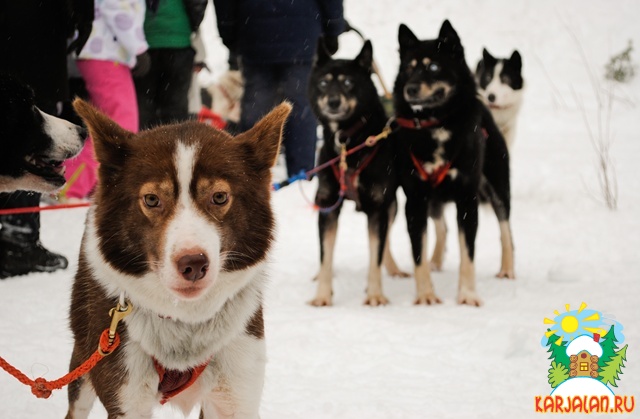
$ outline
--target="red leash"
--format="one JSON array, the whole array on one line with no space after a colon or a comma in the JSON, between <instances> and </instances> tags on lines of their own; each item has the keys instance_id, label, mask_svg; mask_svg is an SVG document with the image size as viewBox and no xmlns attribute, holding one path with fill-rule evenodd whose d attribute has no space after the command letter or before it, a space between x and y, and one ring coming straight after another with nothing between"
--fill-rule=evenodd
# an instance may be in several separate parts
<instances>
[{"instance_id":1,"label":"red leash","mask_svg":"<svg viewBox=\"0 0 640 419\"><path fill-rule=\"evenodd\" d=\"M110 315L112 319L110 327L102 332L99 341L98 349L83 363L75 369L57 380L49 381L41 377L33 380L7 362L4 358L0 357L0 367L6 371L22 383L31 387L32 393L39 398L49 398L53 390L60 389L86 374L94 368L102 359L116 350L120 343L120 337L116 331L118 323L128 315L132 311L133 307L130 302L123 307L118 303L116 307L110 310Z\"/></svg>"},{"instance_id":2,"label":"red leash","mask_svg":"<svg viewBox=\"0 0 640 419\"><path fill-rule=\"evenodd\" d=\"M63 204L53 205L41 207L40 206L28 207L5 209L0 209L0 215L7 215L29 213L39 212L53 210L65 209L74 208L89 207L91 203L87 202L81 202L83 203Z\"/></svg>"}]
</instances>

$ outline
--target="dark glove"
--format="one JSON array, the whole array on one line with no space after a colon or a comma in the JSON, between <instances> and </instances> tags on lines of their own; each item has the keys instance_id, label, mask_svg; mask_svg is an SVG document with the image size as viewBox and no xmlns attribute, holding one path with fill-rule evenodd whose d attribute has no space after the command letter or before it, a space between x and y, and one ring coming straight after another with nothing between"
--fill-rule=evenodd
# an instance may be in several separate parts
<instances>
[{"instance_id":1,"label":"dark glove","mask_svg":"<svg viewBox=\"0 0 640 419\"><path fill-rule=\"evenodd\" d=\"M95 16L94 11L94 1L88 0L69 0L70 14L70 24L68 37L73 37L77 32L77 37L71 42L67 49L67 53L75 52L78 56L79 55L87 41L92 31L93 20Z\"/></svg>"},{"instance_id":2,"label":"dark glove","mask_svg":"<svg viewBox=\"0 0 640 419\"><path fill-rule=\"evenodd\" d=\"M143 54L137 55L136 60L137 60L136 64L132 70L133 77L142 77L146 75L149 71L151 67L151 58L147 50Z\"/></svg>"},{"instance_id":3,"label":"dark glove","mask_svg":"<svg viewBox=\"0 0 640 419\"><path fill-rule=\"evenodd\" d=\"M322 40L322 43L324 47L326 52L330 55L332 55L336 53L338 49L339 46L338 41L338 37L336 36L324 36Z\"/></svg>"}]
</instances>

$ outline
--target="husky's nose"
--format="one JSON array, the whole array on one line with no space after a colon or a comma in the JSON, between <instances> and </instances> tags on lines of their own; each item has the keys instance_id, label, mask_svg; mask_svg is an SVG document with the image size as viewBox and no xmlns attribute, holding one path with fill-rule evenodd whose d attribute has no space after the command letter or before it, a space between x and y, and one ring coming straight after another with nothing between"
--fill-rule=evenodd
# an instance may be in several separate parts
<instances>
[{"instance_id":1,"label":"husky's nose","mask_svg":"<svg viewBox=\"0 0 640 419\"><path fill-rule=\"evenodd\" d=\"M189 281L196 281L203 278L208 270L209 264L208 257L204 254L200 253L198 254L191 254L182 256L177 262L177 266L178 270L183 277L185 279Z\"/></svg>"},{"instance_id":2,"label":"husky's nose","mask_svg":"<svg viewBox=\"0 0 640 419\"><path fill-rule=\"evenodd\" d=\"M407 84L405 87L405 92L408 96L413 97L417 96L420 90L420 85L415 83L410 83L412 84Z\"/></svg>"},{"instance_id":3,"label":"husky's nose","mask_svg":"<svg viewBox=\"0 0 640 419\"><path fill-rule=\"evenodd\" d=\"M493 103L494 101L495 103L496 98L495 94L491 93L492 94L489 94L487 98L489 102Z\"/></svg>"},{"instance_id":4,"label":"husky's nose","mask_svg":"<svg viewBox=\"0 0 640 419\"><path fill-rule=\"evenodd\" d=\"M88 136L88 131L86 128L79 126L78 125L76 129L78 134L83 140L87 138Z\"/></svg>"},{"instance_id":5,"label":"husky's nose","mask_svg":"<svg viewBox=\"0 0 640 419\"><path fill-rule=\"evenodd\" d=\"M341 103L341 101L340 97L336 96L334 96L329 98L327 103L330 109L335 110L339 108Z\"/></svg>"}]
</instances>

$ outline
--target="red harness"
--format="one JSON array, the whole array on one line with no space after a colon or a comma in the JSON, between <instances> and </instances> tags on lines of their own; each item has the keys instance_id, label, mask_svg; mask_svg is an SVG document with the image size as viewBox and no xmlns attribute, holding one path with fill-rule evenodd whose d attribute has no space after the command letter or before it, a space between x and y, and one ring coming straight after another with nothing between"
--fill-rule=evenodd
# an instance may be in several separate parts
<instances>
[{"instance_id":1,"label":"red harness","mask_svg":"<svg viewBox=\"0 0 640 419\"><path fill-rule=\"evenodd\" d=\"M357 181L361 172L369 165L375 156L378 150L378 147L374 147L371 153L364 159L359 167L355 168L347 168L345 175L345 181L346 187L345 194L345 198L355 201L359 209L360 205L359 197L357 187ZM337 180L340 181L340 172L337 164L332 165L332 169Z\"/></svg>"},{"instance_id":2,"label":"red harness","mask_svg":"<svg viewBox=\"0 0 640 419\"><path fill-rule=\"evenodd\" d=\"M161 404L165 404L171 398L185 390L193 384L202 373L208 365L209 361L186 371L172 370L167 369L163 366L154 358L153 359L154 365L159 377L160 382L157 390L162 393Z\"/></svg>"},{"instance_id":3,"label":"red harness","mask_svg":"<svg viewBox=\"0 0 640 419\"><path fill-rule=\"evenodd\" d=\"M451 161L437 168L430 174L424 169L424 162L419 159L411 152L411 159L414 166L420 179L425 182L430 182L433 187L436 187L443 182L451 166ZM427 119L429 120L415 118L415 119L396 117L396 121L400 127L417 130L441 125L440 121L436 119Z\"/></svg>"},{"instance_id":4,"label":"red harness","mask_svg":"<svg viewBox=\"0 0 640 419\"><path fill-rule=\"evenodd\" d=\"M430 174L424 169L424 163L420 160L411 152L411 158L414 165L421 180L425 182L429 181L434 188L441 184L444 180L451 166L451 162L450 161L443 165L437 168Z\"/></svg>"}]
</instances>

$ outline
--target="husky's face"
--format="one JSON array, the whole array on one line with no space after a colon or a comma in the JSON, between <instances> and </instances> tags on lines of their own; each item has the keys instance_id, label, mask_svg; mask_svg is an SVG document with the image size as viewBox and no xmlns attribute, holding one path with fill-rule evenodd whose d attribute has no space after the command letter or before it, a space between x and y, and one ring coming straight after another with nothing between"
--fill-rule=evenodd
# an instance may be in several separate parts
<instances>
[{"instance_id":1,"label":"husky's face","mask_svg":"<svg viewBox=\"0 0 640 419\"><path fill-rule=\"evenodd\" d=\"M55 191L65 184L63 161L77 155L81 150L86 137L86 130L62 119L46 114L36 107L33 90L12 78L0 75L0 138L2 150L0 152L0 191L7 192L15 190L29 190L48 193Z\"/></svg>"},{"instance_id":2,"label":"husky's face","mask_svg":"<svg viewBox=\"0 0 640 419\"><path fill-rule=\"evenodd\" d=\"M319 43L316 61L312 72L309 93L314 111L319 118L331 122L345 121L357 113L360 106L364 106L371 100L377 100L375 87L371 81L372 47L370 42L366 41L359 55L353 60L333 60L326 53L321 43Z\"/></svg>"},{"instance_id":3,"label":"husky's face","mask_svg":"<svg viewBox=\"0 0 640 419\"><path fill-rule=\"evenodd\" d=\"M520 101L524 82L521 74L522 62L521 57L518 51L514 51L510 58L506 59L498 58L493 57L485 48L483 51L483 57L478 64L475 73L480 95L485 104L493 109L504 109L516 104Z\"/></svg>"},{"instance_id":4,"label":"husky's face","mask_svg":"<svg viewBox=\"0 0 640 419\"><path fill-rule=\"evenodd\" d=\"M463 72L468 72L464 63L464 53L459 37L449 22L444 21L437 39L420 41L404 23L399 27L399 38L401 63L396 85L396 94L401 96L410 106L415 113L425 108L434 108L444 105L456 93L457 85Z\"/></svg>"},{"instance_id":5,"label":"husky's face","mask_svg":"<svg viewBox=\"0 0 640 419\"><path fill-rule=\"evenodd\" d=\"M119 286L137 296L153 296L157 302L169 297L187 301L197 299L220 288L225 281L223 273L247 269L264 260L270 247L274 222L270 204L270 169L277 156L283 125L291 106L283 103L250 130L234 138L207 125L193 122L160 127L137 134L126 131L85 102L77 100L74 106L89 128L95 143L96 156L101 165L95 201L95 218L89 239L95 241L103 260L128 280Z\"/></svg>"}]
</instances>

